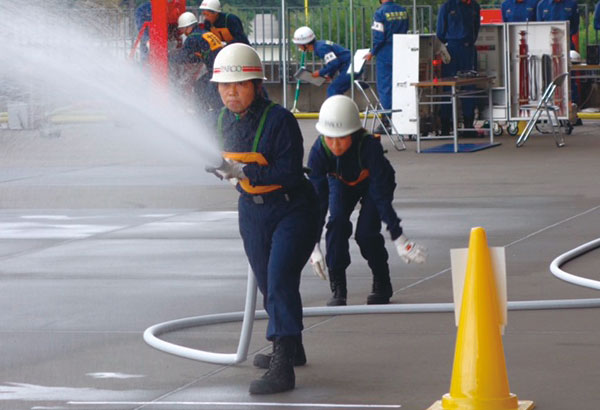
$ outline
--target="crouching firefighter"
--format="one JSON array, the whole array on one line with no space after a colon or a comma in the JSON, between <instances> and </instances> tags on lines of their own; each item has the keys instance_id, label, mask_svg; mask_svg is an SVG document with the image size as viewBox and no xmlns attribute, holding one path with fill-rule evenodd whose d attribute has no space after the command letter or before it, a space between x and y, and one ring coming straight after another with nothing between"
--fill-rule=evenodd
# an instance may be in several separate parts
<instances>
[{"instance_id":1,"label":"crouching firefighter","mask_svg":"<svg viewBox=\"0 0 600 410\"><path fill-rule=\"evenodd\" d=\"M252 382L249 390L251 394L269 394L292 390L295 386L294 364L301 365L306 362L301 336L303 328L301 295L299 291L301 272L309 258L317 237L319 211L314 189L303 173L303 139L296 119L289 111L265 98L261 90L264 73L260 58L253 48L240 42L225 46L215 59L212 80L218 84L218 90L224 105L217 119L217 135L223 147L223 162L219 167L208 170L224 178L237 180L236 188L240 194L238 203L239 227L245 251L263 297L264 306L268 315L267 338L273 345L273 353L266 355L256 355L254 364L258 367L265 367L269 370L259 379Z\"/></svg>"},{"instance_id":2,"label":"crouching firefighter","mask_svg":"<svg viewBox=\"0 0 600 410\"><path fill-rule=\"evenodd\" d=\"M393 293L388 263L388 255L381 231L381 221L385 222L398 253L405 263L423 263L426 259L426 250L404 236L399 219L392 205L394 190L396 186L394 169L384 155L381 143L363 129L356 104L348 97L339 95L328 98L322 105L316 127L320 135L312 147L309 156L308 165L311 170L310 177L318 195L320 207L320 227L323 227L328 208L330 215L326 227L326 268L318 240L311 256L311 263L316 274L324 279L328 268L332 296L327 306L346 305L347 294L346 269L350 265L349 241L352 231L351 215L359 201L361 205L356 226L355 238L362 256L366 259L373 275L372 291L367 298L367 304L388 304Z\"/></svg>"},{"instance_id":3,"label":"crouching firefighter","mask_svg":"<svg viewBox=\"0 0 600 410\"><path fill-rule=\"evenodd\" d=\"M222 104L215 84L209 81L213 67L214 59L223 46L218 38L212 33L207 31L199 25L196 16L190 12L183 12L178 19L178 27L181 33L185 35L186 39L182 48L173 56L172 60L176 63L195 68L193 86L200 109L204 112L215 111L222 107Z\"/></svg>"}]
</instances>

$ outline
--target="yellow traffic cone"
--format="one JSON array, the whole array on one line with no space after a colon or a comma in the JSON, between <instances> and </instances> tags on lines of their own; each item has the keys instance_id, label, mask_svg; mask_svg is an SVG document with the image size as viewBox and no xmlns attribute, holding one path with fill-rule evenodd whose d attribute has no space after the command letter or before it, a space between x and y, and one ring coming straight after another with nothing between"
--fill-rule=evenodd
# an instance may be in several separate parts
<instances>
[{"instance_id":1,"label":"yellow traffic cone","mask_svg":"<svg viewBox=\"0 0 600 410\"><path fill-rule=\"evenodd\" d=\"M484 228L478 227L471 230L467 266L462 298L450 392L444 395L441 401L436 402L429 410L441 409L466 410L519 410L534 409L534 404L530 401L519 402L516 395L510 393L502 342L500 305Z\"/></svg>"}]
</instances>

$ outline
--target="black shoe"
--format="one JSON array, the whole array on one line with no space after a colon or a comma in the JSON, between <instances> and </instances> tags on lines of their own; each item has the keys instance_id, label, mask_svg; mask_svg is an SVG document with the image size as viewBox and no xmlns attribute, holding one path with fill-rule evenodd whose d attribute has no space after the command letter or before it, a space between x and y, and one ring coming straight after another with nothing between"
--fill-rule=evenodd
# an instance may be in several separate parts
<instances>
[{"instance_id":1,"label":"black shoe","mask_svg":"<svg viewBox=\"0 0 600 410\"><path fill-rule=\"evenodd\" d=\"M380 282L374 281L372 287L372 293L369 294L367 298L367 305L378 304L388 304L393 293L392 287L390 281L384 282Z\"/></svg>"},{"instance_id":2,"label":"black shoe","mask_svg":"<svg viewBox=\"0 0 600 410\"><path fill-rule=\"evenodd\" d=\"M283 337L273 342L274 350L267 372L259 379L252 381L249 390L249 394L271 394L283 392L291 390L295 388L295 375L293 367L294 359L296 352L296 340L292 337Z\"/></svg>"},{"instance_id":3,"label":"black shoe","mask_svg":"<svg viewBox=\"0 0 600 410\"><path fill-rule=\"evenodd\" d=\"M464 130L466 131L460 131L459 136L463 138L477 138L479 137L479 133L475 130ZM473 118L465 117L464 120L464 124L463 128L467 128L470 129L474 128L474 120Z\"/></svg>"},{"instance_id":4,"label":"black shoe","mask_svg":"<svg viewBox=\"0 0 600 410\"><path fill-rule=\"evenodd\" d=\"M304 348L300 336L296 341L296 351L293 366L302 366L306 364L307 360ZM253 365L258 368L268 369L273 356L273 352L267 354L263 354L259 353L254 356Z\"/></svg>"},{"instance_id":5,"label":"black shoe","mask_svg":"<svg viewBox=\"0 0 600 410\"><path fill-rule=\"evenodd\" d=\"M333 272L330 272L330 287L332 291L332 297L327 301L327 306L342 306L346 305L347 292L346 283L345 272L341 274Z\"/></svg>"},{"instance_id":6,"label":"black shoe","mask_svg":"<svg viewBox=\"0 0 600 410\"><path fill-rule=\"evenodd\" d=\"M452 121L442 120L441 125L441 132L440 130L442 136L447 136L451 134L452 126Z\"/></svg>"},{"instance_id":7,"label":"black shoe","mask_svg":"<svg viewBox=\"0 0 600 410\"><path fill-rule=\"evenodd\" d=\"M380 124L374 129L373 133L374 135L378 135L389 134L390 132L389 128L387 127L385 127Z\"/></svg>"},{"instance_id":8,"label":"black shoe","mask_svg":"<svg viewBox=\"0 0 600 410\"><path fill-rule=\"evenodd\" d=\"M336 287L335 287L331 298L327 301L327 306L345 306L346 304L347 292L345 287L338 286Z\"/></svg>"}]
</instances>

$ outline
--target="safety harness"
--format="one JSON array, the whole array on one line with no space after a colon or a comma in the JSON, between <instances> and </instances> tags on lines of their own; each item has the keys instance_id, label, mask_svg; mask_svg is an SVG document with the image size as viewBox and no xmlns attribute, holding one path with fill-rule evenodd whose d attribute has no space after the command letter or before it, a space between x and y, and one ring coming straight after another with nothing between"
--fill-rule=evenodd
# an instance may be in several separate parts
<instances>
[{"instance_id":1,"label":"safety harness","mask_svg":"<svg viewBox=\"0 0 600 410\"><path fill-rule=\"evenodd\" d=\"M233 36L231 32L227 26L229 14L227 13L221 13L224 14L225 26L223 27L216 27L212 24L209 30L223 41L227 43L229 43L233 41Z\"/></svg>"},{"instance_id":2,"label":"safety harness","mask_svg":"<svg viewBox=\"0 0 600 410\"><path fill-rule=\"evenodd\" d=\"M362 149L362 144L365 138L369 134L364 130L358 137L358 165L360 170L361 170L357 179L353 181L348 181L344 179L341 175L336 172L329 172L328 175L332 176L349 186L356 186L367 178L369 177L369 170L363 167L360 153ZM331 159L335 157L327 145L325 141L325 137L321 134L320 139L321 143L328 158Z\"/></svg>"},{"instance_id":3,"label":"safety harness","mask_svg":"<svg viewBox=\"0 0 600 410\"><path fill-rule=\"evenodd\" d=\"M271 102L264 110L261 116L254 139L251 152L229 152L225 151L222 153L223 157L247 164L256 163L261 166L267 166L268 162L262 153L257 152L258 147L264 128L268 113L275 103ZM275 191L282 188L282 185L259 185L253 186L247 177L239 181L240 185L245 192L252 194L263 194ZM223 107L219 114L217 122L217 135L219 139L224 142L223 127L223 118L227 108Z\"/></svg>"}]
</instances>

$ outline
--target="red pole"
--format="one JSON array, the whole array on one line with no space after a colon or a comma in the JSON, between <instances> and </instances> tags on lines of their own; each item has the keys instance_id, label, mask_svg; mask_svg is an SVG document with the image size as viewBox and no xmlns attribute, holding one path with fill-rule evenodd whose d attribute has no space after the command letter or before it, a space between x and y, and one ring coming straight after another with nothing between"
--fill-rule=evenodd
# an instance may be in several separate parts
<instances>
[{"instance_id":1,"label":"red pole","mask_svg":"<svg viewBox=\"0 0 600 410\"><path fill-rule=\"evenodd\" d=\"M520 31L519 58L519 105L525 105L529 103L529 65L528 54L527 31Z\"/></svg>"},{"instance_id":2,"label":"red pole","mask_svg":"<svg viewBox=\"0 0 600 410\"><path fill-rule=\"evenodd\" d=\"M167 0L152 0L152 21L150 25L150 45L149 62L151 67L152 75L154 82L162 85L166 88L168 85L168 29L167 6Z\"/></svg>"}]
</instances>

